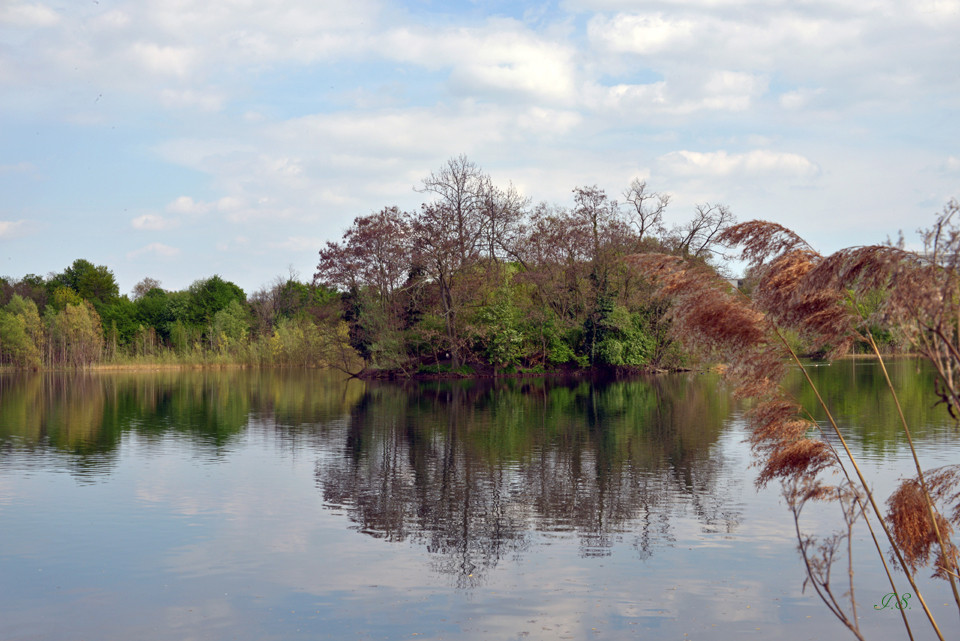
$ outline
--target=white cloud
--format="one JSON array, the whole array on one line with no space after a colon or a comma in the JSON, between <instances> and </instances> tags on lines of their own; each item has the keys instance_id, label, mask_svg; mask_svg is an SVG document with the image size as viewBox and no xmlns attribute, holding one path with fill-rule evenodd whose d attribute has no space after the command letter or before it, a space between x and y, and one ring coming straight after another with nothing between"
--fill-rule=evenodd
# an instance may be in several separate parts
<instances>
[{"instance_id":1,"label":"white cloud","mask_svg":"<svg viewBox=\"0 0 960 641\"><path fill-rule=\"evenodd\" d=\"M576 86L575 49L564 43L540 36L514 20L490 20L482 27L449 29L399 28L387 32L375 46L383 57L417 64L433 70L449 68L452 86L460 94L482 95L489 91L526 94L550 101L566 101L574 98Z\"/></svg>"},{"instance_id":2,"label":"white cloud","mask_svg":"<svg viewBox=\"0 0 960 641\"><path fill-rule=\"evenodd\" d=\"M568 133L583 122L583 117L580 113L570 110L556 110L532 107L517 116L516 123L522 129L534 135L539 135L550 138L560 136Z\"/></svg>"},{"instance_id":3,"label":"white cloud","mask_svg":"<svg viewBox=\"0 0 960 641\"><path fill-rule=\"evenodd\" d=\"M658 159L658 164L666 173L682 176L710 176L714 177L778 175L801 178L815 177L819 172L817 165L801 155L765 150L755 150L738 154L729 154L725 151L710 152L706 153L682 150L667 154Z\"/></svg>"},{"instance_id":4,"label":"white cloud","mask_svg":"<svg viewBox=\"0 0 960 641\"><path fill-rule=\"evenodd\" d=\"M0 24L9 24L16 27L48 27L60 22L60 15L52 9L40 3L29 3L13 1L0 6Z\"/></svg>"},{"instance_id":5,"label":"white cloud","mask_svg":"<svg viewBox=\"0 0 960 641\"><path fill-rule=\"evenodd\" d=\"M816 97L821 95L826 91L823 87L813 89L803 88L783 93L779 98L779 103L783 108L791 110L799 110L807 107Z\"/></svg>"},{"instance_id":6,"label":"white cloud","mask_svg":"<svg viewBox=\"0 0 960 641\"><path fill-rule=\"evenodd\" d=\"M613 110L634 119L643 118L653 114L687 115L702 111L746 111L767 91L767 80L763 76L726 70L718 70L699 78L692 77L680 82L659 81L647 84L620 84L603 89L597 88L597 94L603 98L596 108L603 110Z\"/></svg>"},{"instance_id":7,"label":"white cloud","mask_svg":"<svg viewBox=\"0 0 960 641\"><path fill-rule=\"evenodd\" d=\"M597 16L588 23L588 35L594 42L602 42L613 51L634 53L647 55L678 47L686 47L694 35L695 27L693 22L685 18L675 18L665 17L660 13L646 15L619 14L613 17Z\"/></svg>"},{"instance_id":8,"label":"white cloud","mask_svg":"<svg viewBox=\"0 0 960 641\"><path fill-rule=\"evenodd\" d=\"M943 27L945 22L948 24L956 21L960 14L960 0L916 0L907 4L913 9L917 18L931 26L938 27Z\"/></svg>"},{"instance_id":9,"label":"white cloud","mask_svg":"<svg viewBox=\"0 0 960 641\"><path fill-rule=\"evenodd\" d=\"M226 99L224 95L213 92L188 89L181 90L165 89L160 92L160 102L165 108L175 109L194 108L208 112L216 112L221 110Z\"/></svg>"},{"instance_id":10,"label":"white cloud","mask_svg":"<svg viewBox=\"0 0 960 641\"><path fill-rule=\"evenodd\" d=\"M171 258L180 254L180 250L174 247L160 243L152 243L138 249L127 253L126 256L129 260L146 255L152 255L163 258Z\"/></svg>"},{"instance_id":11,"label":"white cloud","mask_svg":"<svg viewBox=\"0 0 960 641\"><path fill-rule=\"evenodd\" d=\"M28 234L31 226L30 221L25 220L9 221L4 221L0 220L0 239L11 239L21 237Z\"/></svg>"},{"instance_id":12,"label":"white cloud","mask_svg":"<svg viewBox=\"0 0 960 641\"><path fill-rule=\"evenodd\" d=\"M186 196L180 196L166 206L166 210L171 213L190 216L197 216L205 214L212 210L216 205L212 203L197 202L192 197Z\"/></svg>"},{"instance_id":13,"label":"white cloud","mask_svg":"<svg viewBox=\"0 0 960 641\"><path fill-rule=\"evenodd\" d=\"M216 204L217 211L230 213L229 212L237 210L243 207L244 203L241 199L234 197L226 196L219 199Z\"/></svg>"},{"instance_id":14,"label":"white cloud","mask_svg":"<svg viewBox=\"0 0 960 641\"><path fill-rule=\"evenodd\" d=\"M268 243L268 247L272 249L284 250L293 252L316 251L323 247L325 243L329 238L294 236L290 236L283 241Z\"/></svg>"},{"instance_id":15,"label":"white cloud","mask_svg":"<svg viewBox=\"0 0 960 641\"><path fill-rule=\"evenodd\" d=\"M133 228L141 230L147 230L156 231L173 229L179 226L179 221L175 219L165 218L161 216L153 214L145 214L132 219L131 224Z\"/></svg>"},{"instance_id":16,"label":"white cloud","mask_svg":"<svg viewBox=\"0 0 960 641\"><path fill-rule=\"evenodd\" d=\"M193 48L158 45L154 43L135 42L131 48L131 54L143 64L147 70L163 75L185 76L196 64L197 53Z\"/></svg>"},{"instance_id":17,"label":"white cloud","mask_svg":"<svg viewBox=\"0 0 960 641\"><path fill-rule=\"evenodd\" d=\"M564 47L534 38L527 34L514 32L504 34L490 33L469 39L470 57L460 60L454 67L451 78L458 87L467 88L471 93L484 90L517 91L550 100L566 100L572 97L575 87L574 68L572 64L572 52ZM464 43L458 42L453 45L461 48Z\"/></svg>"},{"instance_id":18,"label":"white cloud","mask_svg":"<svg viewBox=\"0 0 960 641\"><path fill-rule=\"evenodd\" d=\"M310 115L276 124L269 130L273 143L297 150L297 156L309 154L320 161L330 161L335 153L367 157L379 167L385 158L426 157L438 160L460 153L473 154L479 150L510 143L530 142L568 132L581 121L582 116L574 110L558 110L540 107L516 107L465 102L452 108L442 107ZM390 161L390 168L396 170L395 162Z\"/></svg>"}]
</instances>

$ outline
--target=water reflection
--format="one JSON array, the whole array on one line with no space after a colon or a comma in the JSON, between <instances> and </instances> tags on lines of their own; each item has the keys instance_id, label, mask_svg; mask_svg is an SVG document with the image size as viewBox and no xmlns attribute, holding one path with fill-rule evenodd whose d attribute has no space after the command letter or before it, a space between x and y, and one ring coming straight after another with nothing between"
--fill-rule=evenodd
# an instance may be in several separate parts
<instances>
[{"instance_id":1,"label":"water reflection","mask_svg":"<svg viewBox=\"0 0 960 641\"><path fill-rule=\"evenodd\" d=\"M672 519L683 514L697 519L703 529L729 531L736 527L740 513L721 483L723 460L711 453L729 413L728 397L712 378L666 377L603 383L595 381L560 382L547 380L437 384L430 386L371 386L352 410L338 449L340 455L320 461L316 473L327 505L344 510L360 532L391 541L411 540L425 546L434 555L435 568L454 577L459 586L476 585L503 557L523 552L533 531L578 536L582 556L608 556L614 543L627 537L644 558L671 539Z\"/></svg>"},{"instance_id":2,"label":"water reflection","mask_svg":"<svg viewBox=\"0 0 960 641\"><path fill-rule=\"evenodd\" d=\"M728 396L713 377L676 376L627 381L548 380L462 381L400 386L349 381L321 372L210 370L137 373L55 373L0 376L0 463L8 467L51 466L69 470L81 482L96 482L115 469L125 442L135 436L138 451L159 450L172 439L201 460L224 460L242 445L246 434L267 433L290 451L316 453L316 480L327 507L344 512L360 533L390 541L413 541L429 550L434 567L463 586L476 584L503 558L524 552L535 532L578 539L582 557L609 555L613 544L627 540L643 558L671 540L676 516L692 517L705 531L729 531L736 527L740 511L724 490L723 459L711 453L730 411Z\"/></svg>"},{"instance_id":3,"label":"water reflection","mask_svg":"<svg viewBox=\"0 0 960 641\"><path fill-rule=\"evenodd\" d=\"M840 426L867 458L880 459L897 451L906 445L896 403L890 392L879 363L873 359L846 359L827 363L813 363L808 365L808 372ZM943 405L938 405L931 391L935 388L936 374L931 366L917 358L902 357L887 359L886 366L908 424L920 447L932 450L955 441L957 433L957 423L951 419ZM820 422L826 419L811 389L803 380L799 372L793 372L788 379L787 388Z\"/></svg>"},{"instance_id":4,"label":"water reflection","mask_svg":"<svg viewBox=\"0 0 960 641\"><path fill-rule=\"evenodd\" d=\"M628 543L642 559L675 540L677 523L686 518L705 532L732 532L739 524L742 509L728 487L751 473L729 467L715 446L732 410L728 394L714 377L689 375L614 381L539 379L395 385L365 383L322 372L205 370L134 373L55 373L0 376L0 464L8 469L50 466L66 470L85 483L97 482L116 469L125 440L135 436L139 450L161 449L173 439L195 459L226 461L250 434L262 433L277 441L283 449L315 456L315 481L327 507L345 514L357 532L388 541L411 541L429 551L435 568L462 586L477 585L501 560L524 553L534 537L574 537L583 557L604 557L619 543ZM900 447L896 414L876 363L847 361L810 370L857 446L875 458ZM956 427L924 395L931 373L905 358L889 366L922 447L934 447L943 438L955 438ZM812 406L808 390L796 383L797 396Z\"/></svg>"},{"instance_id":5,"label":"water reflection","mask_svg":"<svg viewBox=\"0 0 960 641\"><path fill-rule=\"evenodd\" d=\"M519 638L523 636L618 639L628 636L743 638L761 629L765 639L831 638L844 633L803 586L792 525L774 488L756 494L740 415L715 377L675 376L627 381L537 380L397 386L368 384L318 372L225 370L145 373L0 375L0 519L5 527L0 562L0 638L94 638L230 638ZM856 362L815 368L858 452L883 452L864 464L885 497L890 484L913 464L890 426L895 419L872 364ZM938 464L957 461L957 427L916 388L905 397L919 448ZM856 570L864 604L881 599L881 569L866 564ZM897 630L867 606L870 638L893 639ZM898 385L909 389L916 364L897 364Z\"/></svg>"},{"instance_id":6,"label":"water reflection","mask_svg":"<svg viewBox=\"0 0 960 641\"><path fill-rule=\"evenodd\" d=\"M294 433L302 425L343 416L359 398L363 385L357 381L345 382L341 376L323 372L280 371L256 372L233 370L166 371L126 373L54 372L50 373L0 374L0 455L11 461L13 451L53 456L57 462L79 476L91 480L110 471L116 461L124 434L135 434L141 446L148 448L172 436L188 440L195 455L205 458L222 458L228 454L253 420L282 421L285 435ZM17 465L45 465L43 457L16 456Z\"/></svg>"}]
</instances>

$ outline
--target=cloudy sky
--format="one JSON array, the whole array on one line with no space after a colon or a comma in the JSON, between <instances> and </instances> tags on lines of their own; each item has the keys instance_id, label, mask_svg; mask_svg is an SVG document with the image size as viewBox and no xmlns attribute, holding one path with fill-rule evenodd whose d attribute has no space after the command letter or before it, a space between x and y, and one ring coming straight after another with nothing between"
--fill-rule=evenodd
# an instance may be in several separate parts
<instances>
[{"instance_id":1,"label":"cloudy sky","mask_svg":"<svg viewBox=\"0 0 960 641\"><path fill-rule=\"evenodd\" d=\"M673 0L669 1L567 0L556 2L377 0L0 0L0 275L48 274L81 257L112 268L124 293L146 275L175 290L216 272L251 292L292 268L304 278L312 276L321 242L338 238L352 218L393 204L413 210L422 200L413 185L452 156L465 153L502 185L511 182L533 200L569 205L573 186L597 184L615 197L637 176L672 196L668 223L686 221L697 202L725 203L740 220L763 218L789 225L826 253L846 245L877 242L928 224L951 197L960 197L960 0Z\"/></svg>"}]
</instances>

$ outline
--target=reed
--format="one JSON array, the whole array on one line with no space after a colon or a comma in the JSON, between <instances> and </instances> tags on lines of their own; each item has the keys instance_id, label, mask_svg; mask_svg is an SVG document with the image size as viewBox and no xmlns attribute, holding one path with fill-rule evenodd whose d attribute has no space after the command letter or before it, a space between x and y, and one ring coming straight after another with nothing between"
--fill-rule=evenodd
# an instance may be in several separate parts
<instances>
[{"instance_id":1,"label":"reed","mask_svg":"<svg viewBox=\"0 0 960 641\"><path fill-rule=\"evenodd\" d=\"M628 261L672 300L673 331L687 346L725 364L725 374L738 396L754 400L748 415L751 445L759 467L758 486L778 480L793 518L808 584L856 638L863 639L858 622L851 543L854 530L861 522L869 531L893 592L900 594L895 573L887 566L883 538L891 558L910 585L938 639L944 637L915 580L917 570L932 563L934 575L949 582L959 611L958 550L951 537L960 521L960 464L925 471L914 449L910 428L901 412L902 429L913 454L917 476L903 480L882 508L822 397L784 334L793 331L806 343L833 356L847 352L854 343L869 343L887 376L883 358L870 333L859 330L871 322L900 327L911 349L933 363L939 378L933 393L955 418L960 411L960 230L956 224L960 207L952 200L924 236L924 252L911 252L892 244L847 248L824 258L793 231L771 222L753 221L733 226L722 235L722 242L738 249L757 281L749 298L729 286L710 269L670 256L649 254L630 257ZM821 427L780 385L790 361L802 370L828 419ZM801 529L802 510L811 502L836 504L842 525L832 534L817 538ZM835 590L833 568L846 558L846 585L840 593ZM868 296L881 302L871 306L870 318L865 317L861 301ZM900 611L908 638L914 637L905 613ZM888 388L896 401L896 393L887 375Z\"/></svg>"}]
</instances>

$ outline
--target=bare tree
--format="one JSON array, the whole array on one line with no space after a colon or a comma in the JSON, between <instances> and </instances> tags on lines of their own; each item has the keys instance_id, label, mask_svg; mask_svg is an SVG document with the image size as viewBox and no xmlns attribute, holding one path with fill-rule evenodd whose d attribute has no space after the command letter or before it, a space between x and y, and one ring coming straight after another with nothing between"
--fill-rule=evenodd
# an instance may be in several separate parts
<instances>
[{"instance_id":1,"label":"bare tree","mask_svg":"<svg viewBox=\"0 0 960 641\"><path fill-rule=\"evenodd\" d=\"M462 341L460 335L460 316L467 297L460 284L467 267L476 263L479 258L479 236L470 235L471 241L465 243L463 235L457 225L458 216L455 210L444 203L423 205L420 215L412 223L415 267L437 286L453 368L460 367L460 350Z\"/></svg>"},{"instance_id":2,"label":"bare tree","mask_svg":"<svg viewBox=\"0 0 960 641\"><path fill-rule=\"evenodd\" d=\"M645 235L663 232L662 216L670 200L670 194L648 191L646 182L636 177L624 192L625 204L629 205L629 210L627 214L627 218L631 226L635 228L638 236L637 241L641 243Z\"/></svg>"},{"instance_id":3,"label":"bare tree","mask_svg":"<svg viewBox=\"0 0 960 641\"><path fill-rule=\"evenodd\" d=\"M489 185L483 203L483 249L491 260L496 261L508 258L519 259L518 244L520 240L522 222L530 200L522 196L511 183L505 190Z\"/></svg>"},{"instance_id":4,"label":"bare tree","mask_svg":"<svg viewBox=\"0 0 960 641\"><path fill-rule=\"evenodd\" d=\"M491 188L489 177L474 163L463 154L451 159L437 172L433 172L422 180L422 186L416 190L423 193L433 193L438 197L436 211L444 210L450 216L457 248L463 255L472 254L481 237L485 221L484 211L487 198Z\"/></svg>"},{"instance_id":5,"label":"bare tree","mask_svg":"<svg viewBox=\"0 0 960 641\"><path fill-rule=\"evenodd\" d=\"M160 288L161 284L159 280L149 277L145 277L133 287L132 291L133 299L135 300L140 298L146 294L151 290L156 288Z\"/></svg>"},{"instance_id":6,"label":"bare tree","mask_svg":"<svg viewBox=\"0 0 960 641\"><path fill-rule=\"evenodd\" d=\"M704 203L696 205L694 217L684 225L673 229L676 246L676 250L682 255L705 259L709 259L713 255L718 236L727 228L736 223L736 218L726 205Z\"/></svg>"}]
</instances>

